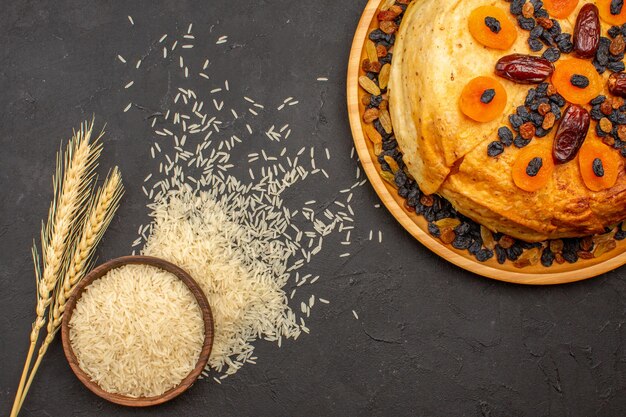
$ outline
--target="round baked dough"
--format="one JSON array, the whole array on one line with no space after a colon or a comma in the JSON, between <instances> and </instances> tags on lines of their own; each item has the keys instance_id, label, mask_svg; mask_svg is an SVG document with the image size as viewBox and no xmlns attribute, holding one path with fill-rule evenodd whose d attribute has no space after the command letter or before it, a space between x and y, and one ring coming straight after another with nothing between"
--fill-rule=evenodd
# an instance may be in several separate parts
<instances>
[{"instance_id":1,"label":"round baked dough","mask_svg":"<svg viewBox=\"0 0 626 417\"><path fill-rule=\"evenodd\" d=\"M449 200L459 212L492 230L531 242L557 238L583 236L598 233L626 218L626 178L622 159L617 183L610 189L594 193L585 187L580 173L577 159L556 167L548 184L537 192L526 192L516 187L512 178L512 166L520 150L512 146L496 158L487 156L487 145L497 139L497 128L509 125L508 118L523 103L530 86L517 84L500 78L508 94L507 106L500 118L486 123L475 122L461 113L458 103L462 89L472 79L479 76L494 76L494 65L500 57L514 53L531 54L527 43L528 33L518 28L518 39L507 52L488 49L475 41L468 30L468 18L473 9L486 5L498 6L508 13L509 2L477 0L415 0L407 9L395 42L389 88L390 109L395 135L409 172L426 194L438 194ZM560 20L563 31L571 34L580 6L593 1L581 1L569 20ZM556 128L543 139L534 138L532 144L551 146ZM593 137L594 121L588 134ZM603 22L603 34L609 28Z\"/></svg>"}]
</instances>

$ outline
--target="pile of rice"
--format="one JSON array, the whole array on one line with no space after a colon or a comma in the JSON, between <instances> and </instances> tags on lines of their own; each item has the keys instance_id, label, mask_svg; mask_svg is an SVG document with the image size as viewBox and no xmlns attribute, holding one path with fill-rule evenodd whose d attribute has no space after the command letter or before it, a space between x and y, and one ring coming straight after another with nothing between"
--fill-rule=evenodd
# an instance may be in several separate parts
<instances>
[{"instance_id":1,"label":"pile of rice","mask_svg":"<svg viewBox=\"0 0 626 417\"><path fill-rule=\"evenodd\" d=\"M209 366L228 375L233 374L246 362L254 362L252 342L259 338L274 341L284 338L297 338L302 330L293 311L289 308L286 294L282 289L289 277L286 260L294 251L277 237L281 235L271 227L272 222L260 222L254 225L236 222L225 206L235 205L241 209L238 213L245 217L251 200L242 194L232 194L219 200L207 192L195 193L184 189L171 194L170 198L154 206L152 231L143 250L143 254L161 257L180 266L192 275L207 296L215 321L215 336Z\"/></svg>"},{"instance_id":2,"label":"pile of rice","mask_svg":"<svg viewBox=\"0 0 626 417\"><path fill-rule=\"evenodd\" d=\"M150 397L159 395L176 386L192 371L198 360L204 341L204 324L201 311L193 295L184 283L171 273L149 265L127 265L112 270L87 287L78 301L70 321L70 342L81 369L105 391L133 397Z\"/></svg>"}]
</instances>

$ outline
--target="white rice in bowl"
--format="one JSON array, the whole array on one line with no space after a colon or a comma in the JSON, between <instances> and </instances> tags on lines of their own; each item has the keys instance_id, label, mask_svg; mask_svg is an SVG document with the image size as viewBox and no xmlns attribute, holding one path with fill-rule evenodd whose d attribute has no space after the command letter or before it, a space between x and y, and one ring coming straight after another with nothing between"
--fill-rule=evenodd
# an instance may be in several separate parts
<instances>
[{"instance_id":1,"label":"white rice in bowl","mask_svg":"<svg viewBox=\"0 0 626 417\"><path fill-rule=\"evenodd\" d=\"M77 303L69 324L70 343L82 370L105 391L132 397L150 397L157 396L178 385L194 369L203 346L205 330L201 309L189 288L173 274L153 266L132 264L113 269L86 287Z\"/></svg>"}]
</instances>

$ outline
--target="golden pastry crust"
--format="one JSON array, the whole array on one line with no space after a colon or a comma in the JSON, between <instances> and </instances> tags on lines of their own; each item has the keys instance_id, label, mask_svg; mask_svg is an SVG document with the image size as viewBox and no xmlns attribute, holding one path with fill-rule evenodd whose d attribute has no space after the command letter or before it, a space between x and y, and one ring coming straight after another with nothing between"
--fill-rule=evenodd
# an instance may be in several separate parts
<instances>
[{"instance_id":1,"label":"golden pastry crust","mask_svg":"<svg viewBox=\"0 0 626 417\"><path fill-rule=\"evenodd\" d=\"M514 185L511 168L520 150L512 146L496 158L487 156L487 145L497 139L497 128L508 125L508 115L515 112L516 107L522 104L530 86L499 79L507 91L507 105L502 115L495 120L485 123L474 122L462 114L458 106L459 93L471 79L480 76L493 76L495 63L502 56L514 53L530 54L527 42L528 33L521 30L513 47L506 51L491 50L477 43L468 31L468 16L475 7L487 5L497 6L508 12L508 3L501 1L469 0L415 0L406 12L396 40L389 87L390 109L395 135L409 171L426 194L437 193L448 199L459 212L495 231L528 241L539 241L551 238L574 237L597 233L626 218L626 176L622 160L617 184L610 189L593 193L584 185L576 159L568 163L556 166L552 177L546 186L534 193L525 192ZM563 31L571 34L577 11L569 19L560 21ZM531 144L543 142L544 146L551 146L556 128L543 139L535 138ZM592 122L589 137L595 136ZM578 8L593 1L581 1ZM608 28L603 22L603 31Z\"/></svg>"}]
</instances>

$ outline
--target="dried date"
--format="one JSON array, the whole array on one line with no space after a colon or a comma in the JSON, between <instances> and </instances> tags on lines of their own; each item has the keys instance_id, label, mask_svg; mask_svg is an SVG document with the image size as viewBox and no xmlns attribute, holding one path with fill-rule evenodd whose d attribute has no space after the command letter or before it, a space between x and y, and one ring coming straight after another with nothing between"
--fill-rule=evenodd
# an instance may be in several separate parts
<instances>
[{"instance_id":1,"label":"dried date","mask_svg":"<svg viewBox=\"0 0 626 417\"><path fill-rule=\"evenodd\" d=\"M593 4L588 3L582 7L578 15L575 26L573 38L574 52L578 57L587 59L595 56L599 47L601 30L598 7Z\"/></svg>"},{"instance_id":2,"label":"dried date","mask_svg":"<svg viewBox=\"0 0 626 417\"><path fill-rule=\"evenodd\" d=\"M554 70L554 66L549 60L540 57L520 54L513 54L501 58L496 64L495 71L496 75L521 84L538 84L544 81L551 76Z\"/></svg>"},{"instance_id":3,"label":"dried date","mask_svg":"<svg viewBox=\"0 0 626 417\"><path fill-rule=\"evenodd\" d=\"M608 84L608 88L610 93L616 96L621 97L626 97L626 73L614 73L609 77Z\"/></svg>"},{"instance_id":4,"label":"dried date","mask_svg":"<svg viewBox=\"0 0 626 417\"><path fill-rule=\"evenodd\" d=\"M587 110L580 106L576 105L571 105L565 112L562 118L555 136L553 148L553 156L556 163L564 163L570 161L576 156L586 137L590 123L590 116Z\"/></svg>"}]
</instances>

